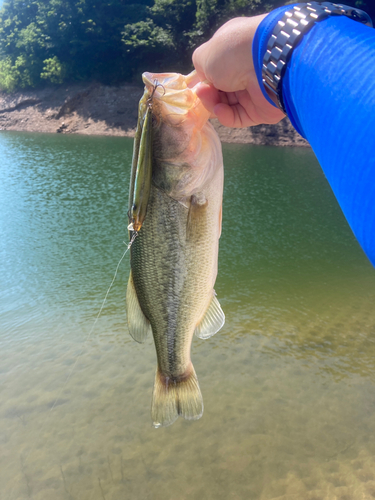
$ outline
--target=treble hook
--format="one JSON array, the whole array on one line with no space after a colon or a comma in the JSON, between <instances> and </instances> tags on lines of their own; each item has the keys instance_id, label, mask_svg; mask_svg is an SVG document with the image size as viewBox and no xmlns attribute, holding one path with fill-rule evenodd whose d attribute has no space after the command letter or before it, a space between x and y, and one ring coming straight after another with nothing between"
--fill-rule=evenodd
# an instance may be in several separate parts
<instances>
[{"instance_id":1,"label":"treble hook","mask_svg":"<svg viewBox=\"0 0 375 500\"><path fill-rule=\"evenodd\" d=\"M153 97L155 92L158 87L162 87L164 92L163 95L164 96L166 92L164 86L156 80L154 80L154 84L152 92L150 96L148 97L147 102L147 103L150 108L152 107L152 103Z\"/></svg>"}]
</instances>

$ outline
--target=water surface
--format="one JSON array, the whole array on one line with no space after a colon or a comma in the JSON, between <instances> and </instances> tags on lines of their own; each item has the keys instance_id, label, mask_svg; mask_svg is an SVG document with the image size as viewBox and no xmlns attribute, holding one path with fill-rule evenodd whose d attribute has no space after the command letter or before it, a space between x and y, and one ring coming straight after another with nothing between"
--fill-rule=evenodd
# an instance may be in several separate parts
<instances>
[{"instance_id":1,"label":"water surface","mask_svg":"<svg viewBox=\"0 0 375 500\"><path fill-rule=\"evenodd\" d=\"M226 315L226 326L207 342L194 338L192 355L205 403L204 416L195 423L180 419L171 427L155 430L151 425L150 406L155 367L155 352L151 338L143 346L133 342L128 333L124 305L129 263L125 257L98 323L92 327L125 246L127 194L132 143L130 139L27 134L1 132L0 143L0 498L12 500L160 499L351 500L375 498L375 272L354 238L311 150L230 145L224 147L226 171L223 226L216 291Z\"/></svg>"}]
</instances>

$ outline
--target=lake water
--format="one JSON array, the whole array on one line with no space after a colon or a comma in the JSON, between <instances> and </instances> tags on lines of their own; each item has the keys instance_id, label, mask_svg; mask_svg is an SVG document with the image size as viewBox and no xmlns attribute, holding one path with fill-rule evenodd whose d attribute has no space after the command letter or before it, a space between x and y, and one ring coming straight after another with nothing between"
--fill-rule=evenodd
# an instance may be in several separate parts
<instances>
[{"instance_id":1,"label":"lake water","mask_svg":"<svg viewBox=\"0 0 375 500\"><path fill-rule=\"evenodd\" d=\"M125 294L130 262L125 258L98 322L92 327L127 241L126 220L128 184L132 144L131 139L28 134L1 132L0 143L0 498L6 500L160 500L231 499L270 500L371 499L375 497L375 272L352 235L311 150L233 145L223 145L226 170L223 225L216 292L226 314L226 326L210 340L193 339L192 356L206 406L202 419L193 423L180 419L169 428L155 429L151 426L150 407L155 368L155 353L152 339L139 346L128 335L125 312Z\"/></svg>"}]
</instances>

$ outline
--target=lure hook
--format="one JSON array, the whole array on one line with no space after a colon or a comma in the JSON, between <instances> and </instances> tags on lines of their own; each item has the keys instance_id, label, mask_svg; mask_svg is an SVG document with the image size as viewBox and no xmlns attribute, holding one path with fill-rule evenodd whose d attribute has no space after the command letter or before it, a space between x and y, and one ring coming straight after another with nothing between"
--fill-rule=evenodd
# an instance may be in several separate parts
<instances>
[{"instance_id":1,"label":"lure hook","mask_svg":"<svg viewBox=\"0 0 375 500\"><path fill-rule=\"evenodd\" d=\"M157 88L161 86L164 92L163 95L164 96L166 92L165 89L165 88L160 82L159 84L158 80L154 80L154 84L152 92L150 96L148 97L147 102L148 105L151 109L152 107L152 103L153 97Z\"/></svg>"}]
</instances>

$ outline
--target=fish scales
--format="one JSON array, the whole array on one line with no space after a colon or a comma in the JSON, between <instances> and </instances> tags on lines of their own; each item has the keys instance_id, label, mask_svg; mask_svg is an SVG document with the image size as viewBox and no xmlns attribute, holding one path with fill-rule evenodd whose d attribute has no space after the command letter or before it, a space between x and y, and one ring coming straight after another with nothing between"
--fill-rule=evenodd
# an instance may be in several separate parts
<instances>
[{"instance_id":1,"label":"fish scales","mask_svg":"<svg viewBox=\"0 0 375 500\"><path fill-rule=\"evenodd\" d=\"M152 185L148 209L156 216L147 217L131 248L133 280L142 311L151 323L160 368L168 376L182 376L186 371L190 362L190 345L196 324L196 319L203 315L210 301L213 284L210 280L215 262L211 255L212 250L209 246L208 232L213 226L212 222L214 210L203 209L206 213L200 220L200 224L195 226L194 231L187 238L188 209Z\"/></svg>"},{"instance_id":2,"label":"fish scales","mask_svg":"<svg viewBox=\"0 0 375 500\"><path fill-rule=\"evenodd\" d=\"M201 106L201 112L206 114L205 121L198 116L199 125L192 119L170 124L170 108L163 109L163 96L161 91L154 111L156 118L153 133L154 151L152 165L152 178L147 205L147 214L131 247L131 272L127 294L127 312L130 332L136 340L142 341L150 330L153 334L157 357L157 371L155 379L152 408L152 416L155 427L169 425L180 415L188 419L199 419L203 412L203 402L198 382L190 357L190 349L194 332L202 338L207 338L220 329L224 322L224 317L213 289L217 273L218 242L220 237L223 173L220 143L212 126L207 122L208 114ZM165 84L165 93L169 99L168 86ZM131 186L131 205L134 191Z\"/></svg>"}]
</instances>

